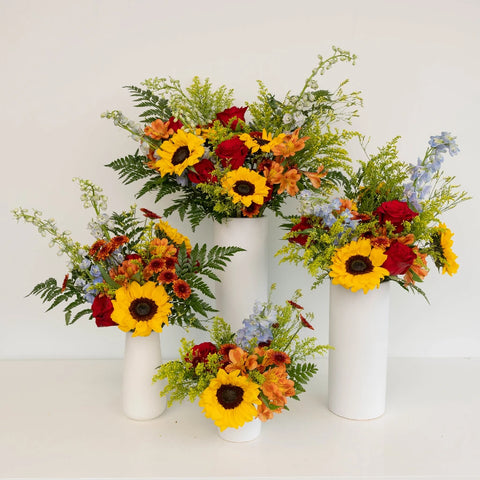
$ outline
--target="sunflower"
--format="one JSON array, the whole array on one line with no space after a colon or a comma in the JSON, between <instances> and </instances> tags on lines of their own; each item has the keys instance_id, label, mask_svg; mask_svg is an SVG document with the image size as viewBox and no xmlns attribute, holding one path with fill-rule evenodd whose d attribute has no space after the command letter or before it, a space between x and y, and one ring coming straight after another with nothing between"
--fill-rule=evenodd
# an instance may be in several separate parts
<instances>
[{"instance_id":1,"label":"sunflower","mask_svg":"<svg viewBox=\"0 0 480 480\"><path fill-rule=\"evenodd\" d=\"M172 136L170 140L163 142L160 148L155 151L159 158L155 163L154 168L158 170L162 177L168 174L174 174L181 175L185 169L198 163L200 158L204 154L204 149L203 145L204 139L180 129Z\"/></svg>"},{"instance_id":2,"label":"sunflower","mask_svg":"<svg viewBox=\"0 0 480 480\"><path fill-rule=\"evenodd\" d=\"M231 196L235 204L240 202L248 208L253 202L262 206L269 193L269 189L266 184L266 179L261 175L244 167L237 168L238 169L228 172L222 180L222 186L227 194Z\"/></svg>"},{"instance_id":3,"label":"sunflower","mask_svg":"<svg viewBox=\"0 0 480 480\"><path fill-rule=\"evenodd\" d=\"M238 370L228 373L221 368L218 372L217 377L211 380L209 385L203 392L200 397L199 406L203 408L203 412L207 418L211 418L221 431L227 428L238 428L257 417L257 409L255 405L260 405L261 402L258 397L259 393L259 386L245 377L240 375Z\"/></svg>"},{"instance_id":4,"label":"sunflower","mask_svg":"<svg viewBox=\"0 0 480 480\"><path fill-rule=\"evenodd\" d=\"M163 326L168 324L168 319L172 306L169 302L170 298L162 285L157 285L153 282L148 282L141 286L137 282L133 282L128 285L119 288L116 292L115 298L112 302L114 310L111 316L112 320L117 323L120 329L126 332L134 330L133 336L148 336L152 330L158 332L162 331Z\"/></svg>"},{"instance_id":5,"label":"sunflower","mask_svg":"<svg viewBox=\"0 0 480 480\"><path fill-rule=\"evenodd\" d=\"M239 137L251 151L253 153L254 153L260 150L265 153L271 152L273 148L280 143L281 143L286 134L281 134L273 138L271 133L267 133L264 128L262 133L258 132L244 133Z\"/></svg>"},{"instance_id":6,"label":"sunflower","mask_svg":"<svg viewBox=\"0 0 480 480\"><path fill-rule=\"evenodd\" d=\"M440 233L440 243L442 250L442 255L444 259L442 274L448 273L451 276L457 272L459 267L458 263L456 262L457 256L452 250L453 240L452 241L453 233L444 223L440 223L438 228Z\"/></svg>"},{"instance_id":7,"label":"sunflower","mask_svg":"<svg viewBox=\"0 0 480 480\"><path fill-rule=\"evenodd\" d=\"M389 275L389 271L381 266L387 258L382 249L373 247L369 239L359 239L358 241L354 241L337 250L332 260L331 270L329 274L332 278L332 283L341 285L353 292L363 289L365 294L370 290L379 286L380 280Z\"/></svg>"}]
</instances>

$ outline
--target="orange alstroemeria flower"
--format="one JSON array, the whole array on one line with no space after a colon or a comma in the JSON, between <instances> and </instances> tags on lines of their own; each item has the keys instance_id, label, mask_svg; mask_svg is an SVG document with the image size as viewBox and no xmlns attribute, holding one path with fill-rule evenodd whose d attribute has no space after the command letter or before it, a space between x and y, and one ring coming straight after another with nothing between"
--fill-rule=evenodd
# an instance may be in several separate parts
<instances>
[{"instance_id":1,"label":"orange alstroemeria flower","mask_svg":"<svg viewBox=\"0 0 480 480\"><path fill-rule=\"evenodd\" d=\"M411 245L414 243L415 239L414 235L412 234L407 234L407 235L400 237L397 238L397 241L405 245Z\"/></svg>"},{"instance_id":2,"label":"orange alstroemeria flower","mask_svg":"<svg viewBox=\"0 0 480 480\"><path fill-rule=\"evenodd\" d=\"M413 277L414 274L418 276L422 280L425 278L429 271L427 267L427 254L421 253L419 252L418 247L414 247L413 250L417 255L416 259L410 268L404 276L404 280L406 285L415 284Z\"/></svg>"},{"instance_id":3,"label":"orange alstroemeria flower","mask_svg":"<svg viewBox=\"0 0 480 480\"><path fill-rule=\"evenodd\" d=\"M235 370L240 370L241 374L246 374L248 370L255 370L258 366L257 359L257 355L250 355L246 352L240 347L236 347L238 348L231 349L228 354L230 362L230 364L226 365L225 370L229 373Z\"/></svg>"},{"instance_id":4,"label":"orange alstroemeria flower","mask_svg":"<svg viewBox=\"0 0 480 480\"><path fill-rule=\"evenodd\" d=\"M348 209L351 212L353 212L357 210L357 206L356 205L352 200L348 199L340 199L340 206L339 213L341 213Z\"/></svg>"},{"instance_id":5,"label":"orange alstroemeria flower","mask_svg":"<svg viewBox=\"0 0 480 480\"><path fill-rule=\"evenodd\" d=\"M318 167L317 172L301 172L309 179L312 184L313 188L319 188L321 184L321 179L325 177L327 174L327 172L323 172L324 167L323 165Z\"/></svg>"},{"instance_id":6,"label":"orange alstroemeria flower","mask_svg":"<svg viewBox=\"0 0 480 480\"><path fill-rule=\"evenodd\" d=\"M150 252L153 256L160 257L167 257L176 256L177 250L174 246L170 244L166 238L160 239L155 237L150 243Z\"/></svg>"},{"instance_id":7,"label":"orange alstroemeria flower","mask_svg":"<svg viewBox=\"0 0 480 480\"><path fill-rule=\"evenodd\" d=\"M280 164L278 162L272 161L270 166L265 166L263 169L263 174L266 179L268 184L272 185L280 183L283 176L284 167Z\"/></svg>"},{"instance_id":8,"label":"orange alstroemeria flower","mask_svg":"<svg viewBox=\"0 0 480 480\"><path fill-rule=\"evenodd\" d=\"M272 151L275 156L281 156L285 158L291 157L296 153L301 150L305 147L305 141L309 139L308 135L307 137L298 138L300 128L297 128L292 134L288 134L283 137L281 143L278 144L272 147Z\"/></svg>"},{"instance_id":9,"label":"orange alstroemeria flower","mask_svg":"<svg viewBox=\"0 0 480 480\"><path fill-rule=\"evenodd\" d=\"M285 363L284 365L267 370L264 374L265 380L261 387L262 391L267 397L272 404L282 407L286 405L288 397L295 395L294 382L287 378Z\"/></svg>"},{"instance_id":10,"label":"orange alstroemeria flower","mask_svg":"<svg viewBox=\"0 0 480 480\"><path fill-rule=\"evenodd\" d=\"M278 194L284 193L285 189L290 196L295 196L299 191L297 184L301 177L301 175L296 168L292 168L285 173L282 177L280 181L280 186L278 192Z\"/></svg>"},{"instance_id":11,"label":"orange alstroemeria flower","mask_svg":"<svg viewBox=\"0 0 480 480\"><path fill-rule=\"evenodd\" d=\"M170 123L169 121L165 122L159 119L157 119L148 126L145 127L144 131L146 135L155 140L167 139L174 134L174 130L169 127Z\"/></svg>"},{"instance_id":12,"label":"orange alstroemeria flower","mask_svg":"<svg viewBox=\"0 0 480 480\"><path fill-rule=\"evenodd\" d=\"M257 410L258 418L263 422L264 422L273 418L273 411L271 410L262 402L257 408ZM282 409L279 409L275 411L279 411Z\"/></svg>"}]
</instances>

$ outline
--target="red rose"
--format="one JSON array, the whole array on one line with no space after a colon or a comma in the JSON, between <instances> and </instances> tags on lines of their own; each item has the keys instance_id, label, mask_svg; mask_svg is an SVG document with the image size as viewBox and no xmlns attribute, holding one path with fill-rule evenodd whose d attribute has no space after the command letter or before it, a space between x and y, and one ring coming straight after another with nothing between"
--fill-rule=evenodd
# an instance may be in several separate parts
<instances>
[{"instance_id":1,"label":"red rose","mask_svg":"<svg viewBox=\"0 0 480 480\"><path fill-rule=\"evenodd\" d=\"M403 231L403 221L410 221L419 214L410 209L407 203L396 200L391 200L381 204L373 213L378 216L380 224L384 224L388 221L396 227L395 233L399 233Z\"/></svg>"},{"instance_id":2,"label":"red rose","mask_svg":"<svg viewBox=\"0 0 480 480\"><path fill-rule=\"evenodd\" d=\"M221 112L217 113L216 118L226 127L230 126L230 129L235 130L238 124L238 120L245 121L244 115L248 107L231 107ZM229 124L232 119L236 119L231 122L229 126Z\"/></svg>"},{"instance_id":3,"label":"red rose","mask_svg":"<svg viewBox=\"0 0 480 480\"><path fill-rule=\"evenodd\" d=\"M211 175L211 173L215 168L212 162L208 159L202 159L201 161L194 165L194 171L190 171L187 175L190 181L195 184L202 183L213 183L217 182L217 178L215 175Z\"/></svg>"},{"instance_id":4,"label":"red rose","mask_svg":"<svg viewBox=\"0 0 480 480\"><path fill-rule=\"evenodd\" d=\"M179 120L176 120L176 122L174 116L170 117L168 121L169 123L169 128L171 128L175 133L180 129L183 127L183 123Z\"/></svg>"},{"instance_id":5,"label":"red rose","mask_svg":"<svg viewBox=\"0 0 480 480\"><path fill-rule=\"evenodd\" d=\"M312 228L313 225L307 217L302 216L299 223L292 227L291 232L301 231ZM287 239L291 243L298 243L304 247L308 239L308 234L303 234Z\"/></svg>"},{"instance_id":6,"label":"red rose","mask_svg":"<svg viewBox=\"0 0 480 480\"><path fill-rule=\"evenodd\" d=\"M195 367L201 362L206 363L208 360L208 355L211 354L217 353L217 348L213 343L209 342L203 342L203 343L196 345L192 348L191 354L191 358L186 359Z\"/></svg>"},{"instance_id":7,"label":"red rose","mask_svg":"<svg viewBox=\"0 0 480 480\"><path fill-rule=\"evenodd\" d=\"M402 275L406 273L413 264L417 256L410 247L395 240L385 252L387 256L387 260L383 263L382 267L388 270L391 275Z\"/></svg>"},{"instance_id":8,"label":"red rose","mask_svg":"<svg viewBox=\"0 0 480 480\"><path fill-rule=\"evenodd\" d=\"M234 171L244 164L245 159L249 152L248 147L244 143L238 136L236 136L224 141L219 144L215 150L216 155L220 158L223 167L231 166Z\"/></svg>"},{"instance_id":9,"label":"red rose","mask_svg":"<svg viewBox=\"0 0 480 480\"><path fill-rule=\"evenodd\" d=\"M117 326L117 323L113 322L111 318L111 315L113 311L113 306L111 301L109 297L105 295L101 294L95 297L91 307L92 311L92 315L95 319L97 327Z\"/></svg>"}]
</instances>

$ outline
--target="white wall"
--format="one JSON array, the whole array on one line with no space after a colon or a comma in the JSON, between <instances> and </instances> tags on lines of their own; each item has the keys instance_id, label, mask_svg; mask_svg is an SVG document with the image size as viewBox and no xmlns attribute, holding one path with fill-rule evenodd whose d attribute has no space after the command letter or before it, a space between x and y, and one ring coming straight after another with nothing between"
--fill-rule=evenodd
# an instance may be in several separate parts
<instances>
[{"instance_id":1,"label":"white wall","mask_svg":"<svg viewBox=\"0 0 480 480\"><path fill-rule=\"evenodd\" d=\"M60 310L46 314L38 297L23 298L33 285L51 275L62 280L66 264L29 225L15 224L9 212L14 206L37 207L83 242L90 243L85 227L90 216L80 205L72 176L88 178L104 187L112 209L120 210L133 202L134 187L122 187L114 172L102 165L135 150L135 145L112 123L99 117L103 110L117 108L134 115L124 84L137 84L147 77L172 75L187 83L193 75L208 76L217 84L225 83L234 88L239 104L254 97L258 78L281 96L289 89L297 90L314 65L317 53L327 54L332 44L351 50L359 56L357 67L339 66L324 79L327 89L349 76L352 88L362 90L366 106L354 127L372 136L371 146L379 145L396 135L401 135L400 154L410 163L423 153L430 136L447 129L456 135L462 153L446 162L446 168L474 198L444 219L455 233L455 248L461 267L455 278L431 273L424 286L432 305L421 298L393 288L389 353L398 356L480 356L480 315L477 310L479 257L477 247L480 236L479 211L478 111L480 107L480 65L479 46L480 2L474 0L332 1L310 0L287 1L165 0L148 1L108 0L0 1L0 119L2 171L1 176L1 312L0 358L121 357L124 337L118 329L98 329L88 321L66 328ZM277 219L270 217L271 246L270 277L279 287L276 299L283 299L300 286L305 294L304 304L316 314L317 335L327 343L328 285L310 292L311 280L301 268L279 263L272 255L281 245ZM181 331L171 328L163 335L165 355L175 355ZM210 224L207 220L196 232L195 241L211 242ZM159 210L150 199L145 198L140 205ZM174 217L171 222L179 228L180 222Z\"/></svg>"}]
</instances>

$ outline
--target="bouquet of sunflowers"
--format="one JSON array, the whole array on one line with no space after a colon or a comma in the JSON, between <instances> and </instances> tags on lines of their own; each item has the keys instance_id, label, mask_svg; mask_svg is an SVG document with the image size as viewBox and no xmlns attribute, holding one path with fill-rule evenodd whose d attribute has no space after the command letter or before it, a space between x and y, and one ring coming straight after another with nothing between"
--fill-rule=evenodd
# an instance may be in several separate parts
<instances>
[{"instance_id":1,"label":"bouquet of sunflowers","mask_svg":"<svg viewBox=\"0 0 480 480\"><path fill-rule=\"evenodd\" d=\"M89 230L96 240L90 245L83 245L72 240L68 231L60 232L52 219L45 220L37 209L30 213L26 209L18 208L13 213L17 219L33 224L43 236L49 235L51 239L50 246L59 246L59 254L65 253L69 258L69 270L60 286L54 278L50 278L34 287L31 294L40 295L43 301L50 303L49 310L63 303L66 325L72 324L85 315L94 318L98 327L117 326L124 332L133 332L132 336L148 336L152 331L159 332L169 323L205 329L197 316L206 316L215 311L202 297L215 298L209 287L202 277L216 281L215 270L222 270L233 254L242 249L234 247L214 247L208 251L206 246L191 245L190 240L150 210L141 209L145 218L137 219L135 206L126 211L109 215L101 212L107 208L107 200L100 187L87 180L76 179L82 192L81 200L86 208L92 207L96 215L89 224Z\"/></svg>"},{"instance_id":2,"label":"bouquet of sunflowers","mask_svg":"<svg viewBox=\"0 0 480 480\"><path fill-rule=\"evenodd\" d=\"M452 232L440 219L440 215L469 198L466 193L453 184L454 178L445 175L441 168L446 151L452 156L459 152L454 137L445 131L438 136L432 136L424 157L419 159L416 165L403 163L399 160L396 145L398 138L394 139L373 156L361 162L358 171L337 172L337 176L343 188L342 195L334 198L304 191L300 196L300 214L284 225L289 230L285 238L290 242L276 254L283 256L282 260L303 264L316 279L314 286L319 284L329 276L333 283L355 291L361 290L365 293L379 286L380 282L391 280L397 282L404 288L423 293L416 283L423 281L428 273L427 256L432 259L436 267L451 275L457 272L458 266L455 255L452 250Z\"/></svg>"},{"instance_id":3,"label":"bouquet of sunflowers","mask_svg":"<svg viewBox=\"0 0 480 480\"><path fill-rule=\"evenodd\" d=\"M160 395L169 395L169 406L188 397L192 401L199 397L199 404L207 418L211 418L221 431L227 428L238 428L257 417L264 422L270 419L276 414L288 409L287 402L289 398L298 399L298 395L306 390L304 386L317 371L315 364L306 360L325 353L329 347L318 345L315 337L299 336L300 331L305 328L312 329L311 314L302 314L303 309L297 302L301 294L298 290L293 297L282 306L272 304L271 300L261 304L257 302L250 317L244 320L242 328L234 334L223 319L216 317L210 330L211 341L195 345L193 341L182 340L179 359L162 365L154 379L168 381Z\"/></svg>"},{"instance_id":4,"label":"bouquet of sunflowers","mask_svg":"<svg viewBox=\"0 0 480 480\"><path fill-rule=\"evenodd\" d=\"M339 120L348 121L357 114L356 108L361 102L357 92L345 94L342 89L344 82L332 93L319 87L315 77L323 74L339 61L355 62L355 56L336 47L329 58L319 57L319 61L297 96L288 92L283 100L276 99L259 80L258 101L240 107L233 105L233 91L224 86L214 90L208 78L204 83L196 76L191 85L185 88L175 79L155 78L144 81L142 87L128 86L136 105L144 110L140 115L142 123L138 124L128 119L118 110L106 112L103 116L112 119L116 125L129 132L140 145L136 153L117 160L109 164L126 184L140 180L145 183L136 196L140 197L148 192L155 192L157 202L167 194L180 193L164 212L166 216L176 211L182 219L187 216L194 229L205 216L220 221L225 217L261 217L267 208L278 213L287 196L295 196L299 191L318 188L326 171L347 161L343 145L350 136L349 132L332 132L329 127Z\"/></svg>"}]
</instances>

